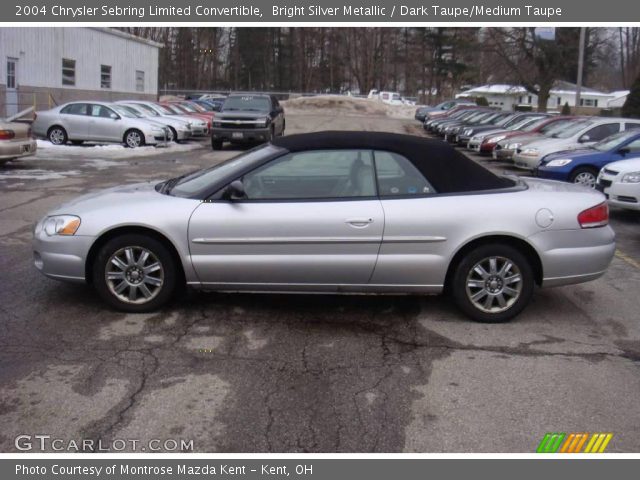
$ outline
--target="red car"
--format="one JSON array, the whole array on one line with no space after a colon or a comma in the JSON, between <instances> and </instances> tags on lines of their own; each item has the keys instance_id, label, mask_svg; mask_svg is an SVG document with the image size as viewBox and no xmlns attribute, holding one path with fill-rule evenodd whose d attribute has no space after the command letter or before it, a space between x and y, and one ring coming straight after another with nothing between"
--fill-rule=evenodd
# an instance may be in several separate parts
<instances>
[{"instance_id":1,"label":"red car","mask_svg":"<svg viewBox=\"0 0 640 480\"><path fill-rule=\"evenodd\" d=\"M211 130L212 124L213 115L210 114L214 112L200 112L196 109L186 105L182 105L181 102L159 102L159 104L173 111L177 114L191 116L198 118L207 122L208 129Z\"/></svg>"},{"instance_id":2,"label":"red car","mask_svg":"<svg viewBox=\"0 0 640 480\"><path fill-rule=\"evenodd\" d=\"M545 117L521 129L517 130L497 132L484 138L480 145L480 150L478 151L482 154L491 154L498 143L506 139L518 136L539 136L551 128L560 121L567 121L572 119L575 117L567 116L555 116L553 117Z\"/></svg>"}]
</instances>

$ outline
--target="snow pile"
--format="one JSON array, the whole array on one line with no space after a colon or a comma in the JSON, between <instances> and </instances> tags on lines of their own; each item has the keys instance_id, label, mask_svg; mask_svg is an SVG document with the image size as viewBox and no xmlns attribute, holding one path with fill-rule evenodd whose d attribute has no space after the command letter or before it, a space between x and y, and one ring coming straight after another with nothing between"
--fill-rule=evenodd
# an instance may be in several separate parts
<instances>
[{"instance_id":1,"label":"snow pile","mask_svg":"<svg viewBox=\"0 0 640 480\"><path fill-rule=\"evenodd\" d=\"M184 152L196 149L202 148L202 144L198 142L178 144L174 143L170 143L165 147L146 146L135 148L128 148L121 144L93 143L86 142L81 145L76 146L70 145L55 145L46 140L38 139L36 158L40 157L49 159L53 156L67 157L72 156L80 156L84 158L95 158L99 159L112 158L127 158L152 156L160 154Z\"/></svg>"},{"instance_id":2,"label":"snow pile","mask_svg":"<svg viewBox=\"0 0 640 480\"><path fill-rule=\"evenodd\" d=\"M300 97L291 99L281 102L287 112L295 114L304 114L313 115L318 113L363 116L385 116L393 118L413 118L416 106L406 105L389 105L375 99L371 99L338 95L320 95L322 96Z\"/></svg>"}]
</instances>

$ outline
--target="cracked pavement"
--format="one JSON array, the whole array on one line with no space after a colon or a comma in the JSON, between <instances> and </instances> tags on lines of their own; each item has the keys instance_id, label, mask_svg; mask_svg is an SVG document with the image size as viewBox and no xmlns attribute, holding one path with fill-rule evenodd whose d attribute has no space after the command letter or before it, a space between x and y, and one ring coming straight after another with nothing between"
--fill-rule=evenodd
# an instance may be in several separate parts
<instances>
[{"instance_id":1,"label":"cracked pavement","mask_svg":"<svg viewBox=\"0 0 640 480\"><path fill-rule=\"evenodd\" d=\"M137 315L115 312L102 303L89 287L60 283L44 278L33 268L30 244L32 224L52 207L81 193L122 183L171 177L228 158L234 151L211 152L206 143L201 148L175 156L159 148L156 156L116 159L107 169L79 157L53 161L28 159L2 166L0 217L0 259L4 282L0 295L0 452L16 452L15 436L46 434L66 441L136 439L144 446L149 439L187 439L197 452L533 452L546 431L615 433L608 452L640 452L640 331L638 310L640 286L639 214L613 209L611 215L620 250L605 277L588 284L536 291L532 304L514 322L503 325L481 325L466 320L445 297L276 295L222 294L189 292L161 312ZM413 121L368 116L309 114L287 116L288 133L327 129L361 129L421 133ZM40 169L61 173L48 179L11 178L11 170Z\"/></svg>"}]
</instances>

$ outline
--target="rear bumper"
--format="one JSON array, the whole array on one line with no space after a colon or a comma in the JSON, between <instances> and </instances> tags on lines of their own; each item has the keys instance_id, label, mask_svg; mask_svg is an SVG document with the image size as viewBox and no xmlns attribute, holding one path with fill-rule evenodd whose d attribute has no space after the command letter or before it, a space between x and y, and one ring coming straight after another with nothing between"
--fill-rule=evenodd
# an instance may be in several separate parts
<instances>
[{"instance_id":1,"label":"rear bumper","mask_svg":"<svg viewBox=\"0 0 640 480\"><path fill-rule=\"evenodd\" d=\"M597 228L573 230L543 231L528 238L539 253L542 265L543 273L542 287L548 287L580 283L592 280L604 274L610 263L615 253L615 234L610 226Z\"/></svg>"},{"instance_id":2,"label":"rear bumper","mask_svg":"<svg viewBox=\"0 0 640 480\"><path fill-rule=\"evenodd\" d=\"M37 150L37 144L35 139L30 138L24 139L25 138L16 140L0 141L0 160L6 160L23 157L35 154Z\"/></svg>"},{"instance_id":3,"label":"rear bumper","mask_svg":"<svg viewBox=\"0 0 640 480\"><path fill-rule=\"evenodd\" d=\"M212 139L215 140L236 143L245 143L264 142L269 140L271 132L270 127L266 127L262 128L253 128L247 129L237 128L212 128Z\"/></svg>"}]
</instances>

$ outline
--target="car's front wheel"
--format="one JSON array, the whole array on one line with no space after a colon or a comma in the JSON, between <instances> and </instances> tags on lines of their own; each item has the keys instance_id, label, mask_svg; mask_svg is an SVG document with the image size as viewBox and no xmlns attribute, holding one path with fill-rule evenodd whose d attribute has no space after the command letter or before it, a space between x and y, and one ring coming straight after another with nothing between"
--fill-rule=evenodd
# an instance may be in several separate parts
<instances>
[{"instance_id":1,"label":"car's front wheel","mask_svg":"<svg viewBox=\"0 0 640 480\"><path fill-rule=\"evenodd\" d=\"M573 171L570 177L570 181L574 183L583 185L594 189L597 182L597 177L598 173L593 169L586 167L582 167Z\"/></svg>"},{"instance_id":2,"label":"car's front wheel","mask_svg":"<svg viewBox=\"0 0 640 480\"><path fill-rule=\"evenodd\" d=\"M529 261L519 250L509 245L497 244L488 244L480 246L466 254L459 262L454 271L451 287L453 298L460 309L468 316L476 321L488 323L499 323L508 321L521 312L529 302L533 293L534 283L534 275Z\"/></svg>"},{"instance_id":3,"label":"car's front wheel","mask_svg":"<svg viewBox=\"0 0 640 480\"><path fill-rule=\"evenodd\" d=\"M111 305L122 311L138 313L154 311L170 300L176 288L177 266L170 252L163 243L152 237L138 234L126 234L112 239L105 243L96 256L93 266L93 283L100 296Z\"/></svg>"},{"instance_id":4,"label":"car's front wheel","mask_svg":"<svg viewBox=\"0 0 640 480\"><path fill-rule=\"evenodd\" d=\"M124 142L126 146L130 148L134 148L142 146L145 144L145 140L144 136L142 132L136 129L133 129L126 132L124 138Z\"/></svg>"}]
</instances>

